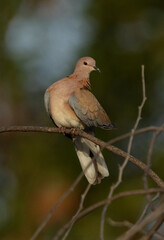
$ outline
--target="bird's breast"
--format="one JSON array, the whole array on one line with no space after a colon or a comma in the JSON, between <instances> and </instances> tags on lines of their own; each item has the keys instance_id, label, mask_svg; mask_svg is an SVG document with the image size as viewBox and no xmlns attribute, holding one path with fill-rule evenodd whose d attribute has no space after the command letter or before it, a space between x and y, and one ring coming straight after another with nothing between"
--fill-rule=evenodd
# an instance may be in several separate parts
<instances>
[{"instance_id":1,"label":"bird's breast","mask_svg":"<svg viewBox=\"0 0 164 240\"><path fill-rule=\"evenodd\" d=\"M50 92L50 110L53 120L58 127L77 128L84 129L84 126L81 121L77 116L74 111L70 106L68 102L70 96L72 92L73 91L67 91L66 93L65 89L60 89L60 91L55 91Z\"/></svg>"}]
</instances>

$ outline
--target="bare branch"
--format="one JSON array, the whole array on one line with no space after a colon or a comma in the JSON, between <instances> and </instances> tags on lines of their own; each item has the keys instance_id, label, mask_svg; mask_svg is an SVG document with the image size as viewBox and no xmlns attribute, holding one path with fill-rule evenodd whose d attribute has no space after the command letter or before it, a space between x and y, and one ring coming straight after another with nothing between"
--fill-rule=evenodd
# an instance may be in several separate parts
<instances>
[{"instance_id":1,"label":"bare branch","mask_svg":"<svg viewBox=\"0 0 164 240\"><path fill-rule=\"evenodd\" d=\"M0 133L11 132L35 132L54 133L59 133L59 129L51 127L47 127L29 126L11 126L7 127L1 127L0 129ZM88 139L94 142L99 145L103 148L104 147L116 154L120 156L125 157L127 156L127 153L118 148L111 145L108 145L104 142L84 132L80 131L79 130L79 135ZM47 216L42 223L36 231L32 237L31 240L35 239L42 230L46 225L49 220L52 216L53 214L53 210L51 209ZM164 187L164 182L150 169L148 173L151 178L161 187ZM146 165L137 159L130 155L130 159L129 160L141 169L145 171L146 171ZM146 129L146 131L151 130L149 131L156 130L156 127L151 127L148 129ZM70 129L66 129L65 133L70 133Z\"/></svg>"},{"instance_id":2,"label":"bare branch","mask_svg":"<svg viewBox=\"0 0 164 240\"><path fill-rule=\"evenodd\" d=\"M75 223L77 218L79 214L83 208L84 201L87 195L87 194L89 191L91 187L91 184L88 184L84 192L81 196L81 199L79 207L76 213L72 218L69 223L67 230L62 239L63 240L65 240L67 237L72 228L73 224ZM54 240L58 240L58 237L55 237Z\"/></svg>"},{"instance_id":3,"label":"bare branch","mask_svg":"<svg viewBox=\"0 0 164 240\"><path fill-rule=\"evenodd\" d=\"M140 195L144 195L148 192L142 189L137 189L139 190L135 190L119 193L111 197L112 198L108 200L106 199L102 201L96 203L87 208L80 213L77 217L76 221L81 219L85 217L87 215L91 213L97 209L103 206L107 203L110 203L118 199L130 196ZM58 236L58 239L62 236L67 229L70 223L70 221L64 225L57 233L56 236ZM148 190L151 194L159 192L164 193L164 188L153 188Z\"/></svg>"},{"instance_id":4,"label":"bare branch","mask_svg":"<svg viewBox=\"0 0 164 240\"><path fill-rule=\"evenodd\" d=\"M149 203L145 206L144 210L136 223L134 224L126 220L118 222L119 221L114 221L113 219L109 218L107 220L109 224L115 227L124 227L133 228L142 221L145 216L146 213L150 206L150 203ZM162 237L160 233L154 231L154 236L161 240L164 239L163 236ZM159 192L152 198L152 202L156 200L157 200L158 196L159 198L160 193ZM145 231L146 230L141 230L141 234L142 232L145 236L144 237L149 235L151 234ZM153 227L155 227L155 224L152 228L152 230L152 232L154 228Z\"/></svg>"},{"instance_id":5,"label":"bare branch","mask_svg":"<svg viewBox=\"0 0 164 240\"><path fill-rule=\"evenodd\" d=\"M119 193L115 195L108 200L106 199L97 203L96 203L93 205L89 207L82 212L81 213L79 217L80 218L85 216L86 215L87 215L96 209L103 206L107 203L110 203L118 199L125 197L139 195L145 195L147 192L146 191L142 189L137 189L139 190L135 190L124 192ZM148 190L148 192L151 194L161 192L159 193L164 193L164 188L153 188Z\"/></svg>"},{"instance_id":6,"label":"bare branch","mask_svg":"<svg viewBox=\"0 0 164 240\"><path fill-rule=\"evenodd\" d=\"M148 210L151 206L150 206L152 203L153 202L159 198L160 194L159 192L151 199L151 203L148 202L145 207L139 218L135 224L137 224L141 222L145 216ZM146 188L145 192L147 190Z\"/></svg>"},{"instance_id":7,"label":"bare branch","mask_svg":"<svg viewBox=\"0 0 164 240\"><path fill-rule=\"evenodd\" d=\"M133 228L129 229L126 233L121 236L116 239L118 240L128 240L133 239L131 238L135 236L135 233L136 235L139 231L140 233L142 229L147 225L159 217L163 216L164 212L164 202L162 202L156 209L156 210L152 212L152 213L142 220L142 222L141 222Z\"/></svg>"},{"instance_id":8,"label":"bare branch","mask_svg":"<svg viewBox=\"0 0 164 240\"><path fill-rule=\"evenodd\" d=\"M111 186L110 191L108 195L107 199L110 199L114 192L117 187L121 184L124 170L130 158L130 154L132 146L134 135L135 132L138 126L141 119L141 116L142 110L144 106L146 100L145 85L144 68L143 64L141 67L142 83L142 93L143 95L141 104L138 109L138 115L136 121L132 130L131 129L131 133L128 145L127 154L123 163L119 168L119 173L117 182L113 185ZM100 230L100 240L104 240L104 229L105 219L106 213L109 205L108 203L104 206L101 217Z\"/></svg>"},{"instance_id":9,"label":"bare branch","mask_svg":"<svg viewBox=\"0 0 164 240\"><path fill-rule=\"evenodd\" d=\"M126 227L130 228L134 225L132 223L126 220L122 221L114 221L113 219L109 218L108 217L107 221L111 226L118 227Z\"/></svg>"},{"instance_id":10,"label":"bare branch","mask_svg":"<svg viewBox=\"0 0 164 240\"><path fill-rule=\"evenodd\" d=\"M4 126L0 127L0 133L15 132L36 132L53 133L61 133L58 128L53 127L39 126ZM150 126L148 127L142 128L136 131L135 131L134 135L136 135L148 132L160 130L162 133L164 130L164 126L163 128L155 126ZM112 139L106 143L107 145L107 146L114 143L125 139L129 137L130 137L131 133L132 132L130 132ZM71 134L70 128L65 131L65 133ZM81 135L79 134L78 134L79 136ZM87 138L86 135L85 137Z\"/></svg>"},{"instance_id":11,"label":"bare branch","mask_svg":"<svg viewBox=\"0 0 164 240\"><path fill-rule=\"evenodd\" d=\"M162 237L163 240L164 238L164 236L159 235L156 231L157 231L164 221L164 214L162 214L157 220L156 222L146 235L141 238L140 240L150 240L154 234L154 236L157 236Z\"/></svg>"},{"instance_id":12,"label":"bare branch","mask_svg":"<svg viewBox=\"0 0 164 240\"><path fill-rule=\"evenodd\" d=\"M152 228L149 232L144 231L146 230L141 230L141 233L145 235L142 239L141 237L140 240L149 240L152 236L154 233L154 236L158 239L163 240L164 238L164 236L161 234L157 232L155 232L159 227L161 224L163 219L161 217ZM132 228L134 225L130 222L126 220L122 221L114 221L113 219L109 218L108 217L107 221L111 226L118 227L123 227Z\"/></svg>"},{"instance_id":13,"label":"bare branch","mask_svg":"<svg viewBox=\"0 0 164 240\"><path fill-rule=\"evenodd\" d=\"M60 131L58 128L50 127L31 126L10 126L8 127L0 127L0 133L13 132L35 132L54 133L60 133ZM127 153L120 149L112 145L110 145L95 137L83 131L77 131L76 134L87 139L93 142L103 148L105 148L110 151L124 158L128 157L127 156ZM155 172L150 169L148 172L148 174L154 181L160 187L164 187L164 183ZM142 170L145 172L147 167L144 163L139 160L131 155L129 155L129 161L130 161L137 166ZM66 128L65 133L70 134L71 134L71 130Z\"/></svg>"},{"instance_id":14,"label":"bare branch","mask_svg":"<svg viewBox=\"0 0 164 240\"><path fill-rule=\"evenodd\" d=\"M47 224L53 215L57 207L69 196L71 192L73 192L75 188L78 184L82 178L84 174L83 173L82 171L81 173L76 179L73 183L68 189L59 199L53 207L52 207L43 221L39 226L37 230L35 232L30 239L31 240L35 240L36 238L44 228Z\"/></svg>"},{"instance_id":15,"label":"bare branch","mask_svg":"<svg viewBox=\"0 0 164 240\"><path fill-rule=\"evenodd\" d=\"M137 135L148 132L160 130L162 132L164 132L164 127L160 128L162 127L150 126L148 127L142 128L138 130L135 131L134 135ZM108 144L112 144L120 141L130 137L131 133L131 132L124 134L120 136L114 138L108 141Z\"/></svg>"},{"instance_id":16,"label":"bare branch","mask_svg":"<svg viewBox=\"0 0 164 240\"><path fill-rule=\"evenodd\" d=\"M161 127L161 129L156 130L156 132L154 133L151 141L150 144L147 157L147 168L144 174L143 179L144 187L146 191L148 188L148 181L147 176L148 178L148 172L150 168L151 170L151 160L154 147L155 143L155 142L157 138L160 134L162 131L160 130L164 128L164 123ZM148 203L151 205L151 198L149 194L146 195Z\"/></svg>"}]
</instances>

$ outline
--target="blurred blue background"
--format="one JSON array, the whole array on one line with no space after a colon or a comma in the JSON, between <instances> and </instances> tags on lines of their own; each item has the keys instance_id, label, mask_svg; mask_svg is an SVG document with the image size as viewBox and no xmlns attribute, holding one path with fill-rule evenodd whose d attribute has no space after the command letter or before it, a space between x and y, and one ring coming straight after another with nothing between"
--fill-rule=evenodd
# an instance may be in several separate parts
<instances>
[{"instance_id":1,"label":"blurred blue background","mask_svg":"<svg viewBox=\"0 0 164 240\"><path fill-rule=\"evenodd\" d=\"M53 126L44 109L43 98L45 89L55 81L72 73L76 62L80 57L90 56L96 59L97 65L101 70L101 74L91 73L92 90L103 106L113 122L118 126L117 130L109 132L97 129L95 135L106 141L129 131L133 127L137 114L137 110L142 98L141 71L141 64L145 64L146 94L148 99L143 110L140 127L163 124L164 118L164 30L164 2L160 0L140 0L136 1L124 0L120 1L108 0L97 1L89 0L78 1L72 0L15 0L11 1L7 0L0 2L1 13L0 18L0 125L36 125ZM71 141L63 136L37 133L14 133L0 135L0 240L28 239L46 215L48 211L79 174L81 169ZM52 220L38 239L51 239L59 227L69 219L77 208L80 195L86 184L87 180L83 179L76 191L63 204L57 211ZM135 197L115 202L109 209L109 215L116 220L128 219L133 222L137 219L146 201L144 197ZM92 188L86 201L86 206L106 197L111 184L115 182L118 172L118 165L122 160L111 153L103 151L110 171L110 177L102 181L101 185ZM77 224L72 230L68 239L99 239L100 210L98 210ZM124 180L118 191L134 189L143 187L142 177L143 173L130 163L126 169ZM132 151L135 156L145 161L152 133L136 136ZM164 155L162 134L157 142L153 156L152 168L163 178L163 171L161 167ZM119 229L113 228L106 224L105 235L113 239L125 229ZM126 150L127 146L127 140L116 145ZM150 181L150 186L156 186ZM92 221L92 225L87 223Z\"/></svg>"}]
</instances>

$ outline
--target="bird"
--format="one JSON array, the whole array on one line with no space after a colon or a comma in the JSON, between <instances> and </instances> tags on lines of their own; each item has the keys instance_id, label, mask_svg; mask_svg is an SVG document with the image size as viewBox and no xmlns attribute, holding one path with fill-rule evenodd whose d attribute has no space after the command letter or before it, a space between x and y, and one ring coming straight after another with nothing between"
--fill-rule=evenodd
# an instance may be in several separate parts
<instances>
[{"instance_id":1,"label":"bird","mask_svg":"<svg viewBox=\"0 0 164 240\"><path fill-rule=\"evenodd\" d=\"M100 72L100 69L96 65L96 61L91 57L81 57L77 62L73 74L70 75L62 79L57 81L47 88L44 95L44 102L46 110L56 127L58 127L63 133L66 128L82 130L94 136L94 128L99 127L103 129L110 130L116 128L109 118L107 114L96 98L91 92L90 74L92 71L96 71ZM68 136L72 139L78 157L85 176L90 184L94 185L100 183L103 178L109 176L109 171L99 146L91 141L78 135L73 134Z\"/></svg>"}]
</instances>

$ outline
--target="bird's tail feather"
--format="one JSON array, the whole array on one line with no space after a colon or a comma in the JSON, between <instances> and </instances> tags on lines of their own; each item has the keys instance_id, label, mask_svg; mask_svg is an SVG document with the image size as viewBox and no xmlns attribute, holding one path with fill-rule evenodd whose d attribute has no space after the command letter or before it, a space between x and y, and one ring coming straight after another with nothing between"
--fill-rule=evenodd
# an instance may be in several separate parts
<instances>
[{"instance_id":1,"label":"bird's tail feather","mask_svg":"<svg viewBox=\"0 0 164 240\"><path fill-rule=\"evenodd\" d=\"M108 169L103 156L100 150L100 147L87 139L77 136L78 137L74 137L73 140L78 157L82 168L87 179L90 184L95 184L99 182L102 178L109 176L109 174Z\"/></svg>"}]
</instances>

